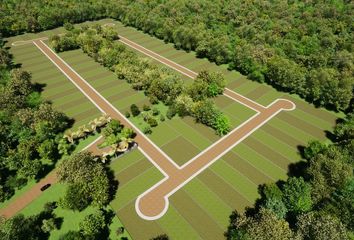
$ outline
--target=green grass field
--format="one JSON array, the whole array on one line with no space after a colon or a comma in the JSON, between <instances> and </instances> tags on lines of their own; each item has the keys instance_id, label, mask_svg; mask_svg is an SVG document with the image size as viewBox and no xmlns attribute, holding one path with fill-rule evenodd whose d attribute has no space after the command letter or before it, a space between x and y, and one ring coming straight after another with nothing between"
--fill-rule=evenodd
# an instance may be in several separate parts
<instances>
[{"instance_id":1,"label":"green grass field","mask_svg":"<svg viewBox=\"0 0 354 240\"><path fill-rule=\"evenodd\" d=\"M224 72L229 88L266 106L276 99L282 97L295 101L297 107L295 111L281 113L259 129L193 180L170 197L170 209L161 219L154 221L145 221L137 216L134 206L136 197L162 178L158 170L137 150L113 161L111 165L120 183L116 198L110 205L116 212L119 218L134 239L148 239L158 234L165 233L173 239L222 239L228 224L228 218L233 210L243 211L246 206L251 206L258 196L257 189L259 184L286 178L289 164L298 162L301 158L298 152L298 146L304 146L310 140L315 139L326 140L326 131L331 131L337 117L342 115L313 107L296 96L276 91L272 87L248 80L236 71L228 71L226 65L218 66L203 59L196 58L193 52L189 53L174 49L172 44L166 44L162 41L145 34L133 28L124 26L115 21L119 34L194 71L205 69ZM45 84L43 95L53 101L55 107L77 120L77 126L99 114L92 104L59 72L53 64L32 45L11 48L15 61L23 63L24 68L32 72L34 81ZM149 137L179 164L182 164L218 139L212 130L195 122L189 117L183 119L177 118L167 120L154 129ZM78 50L60 54L73 68L124 114L132 102L140 106L148 102L144 95L131 89L125 82L117 80L113 74ZM249 118L254 112L225 97L221 96L214 101L231 119L234 127ZM49 34L50 33L28 34L16 37L10 40L28 39ZM28 208L35 208L36 201L41 201L42 197L32 203ZM51 30L59 34L62 29ZM181 76L187 82L193 80ZM102 24L113 20L102 20Z\"/></svg>"}]
</instances>

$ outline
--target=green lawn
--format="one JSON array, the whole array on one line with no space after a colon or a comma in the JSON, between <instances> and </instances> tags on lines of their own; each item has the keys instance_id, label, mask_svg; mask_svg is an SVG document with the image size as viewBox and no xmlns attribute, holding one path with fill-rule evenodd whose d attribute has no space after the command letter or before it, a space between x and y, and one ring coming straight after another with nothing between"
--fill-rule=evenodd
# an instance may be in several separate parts
<instances>
[{"instance_id":1,"label":"green lawn","mask_svg":"<svg viewBox=\"0 0 354 240\"><path fill-rule=\"evenodd\" d=\"M144 221L135 213L135 198L162 178L161 174L137 149L113 161L111 165L119 182L119 188L116 197L111 204L118 217L134 239L147 239L165 232L173 239L223 239L223 234L227 227L230 213L235 209L242 212L246 206L251 206L258 196L257 185L286 178L289 164L298 162L301 158L297 149L313 139L327 140L325 131L332 131L336 118L344 116L340 113L333 113L321 108L316 108L294 95L278 92L268 85L251 81L236 71L228 71L226 65L219 66L204 59L197 59L194 52L189 53L174 49L172 44L166 44L162 41L115 21L107 19L98 22L103 23L113 22L121 35L197 72L204 69L224 72L227 82L227 87L252 99L266 106L278 98L286 98L295 102L297 106L296 110L291 112L282 112L226 154L218 161L170 197L170 208L161 219L154 221ZM45 84L43 95L53 100L54 106L70 114L76 120L75 127L99 114L92 104L79 92L72 85L36 48L30 45L20 47L13 47L10 51L14 54L16 62L22 62L25 69L32 70L34 81ZM211 129L194 122L192 118L175 118L160 123L149 137L179 164L183 164L194 155L209 146L219 138ZM140 107L149 102L143 93L132 90L128 84L119 80L109 71L93 61L78 49L60 54L69 64L118 109L124 114L133 102ZM228 116L235 127L253 115L253 111L221 95L215 101L219 108ZM26 34L9 39L10 42L21 39L26 39L62 32L61 28L38 34ZM130 119L139 127L142 119ZM182 79L189 84L193 80L181 75ZM39 198L28 207L36 209L35 205ZM76 222L69 225L75 228L78 221L74 218ZM63 224L63 229L68 226ZM52 194L58 196L57 192Z\"/></svg>"}]
</instances>

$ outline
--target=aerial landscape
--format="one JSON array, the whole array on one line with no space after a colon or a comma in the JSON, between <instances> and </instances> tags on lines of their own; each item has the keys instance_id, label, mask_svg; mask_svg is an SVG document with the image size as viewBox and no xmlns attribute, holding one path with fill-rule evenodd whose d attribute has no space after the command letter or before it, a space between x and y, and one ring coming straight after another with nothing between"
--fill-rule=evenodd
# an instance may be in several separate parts
<instances>
[{"instance_id":1,"label":"aerial landscape","mask_svg":"<svg viewBox=\"0 0 354 240\"><path fill-rule=\"evenodd\" d=\"M354 2L341 0L325 1L215 0L59 0L2 0L0 7L0 240L152 240L185 239L270 240L331 240L354 239L354 28Z\"/></svg>"}]
</instances>

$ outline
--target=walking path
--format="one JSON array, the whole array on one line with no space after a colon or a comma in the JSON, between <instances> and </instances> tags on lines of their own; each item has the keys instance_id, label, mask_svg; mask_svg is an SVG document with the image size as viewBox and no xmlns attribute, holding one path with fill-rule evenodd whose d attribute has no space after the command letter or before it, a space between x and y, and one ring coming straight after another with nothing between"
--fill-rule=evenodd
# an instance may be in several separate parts
<instances>
[{"instance_id":1,"label":"walking path","mask_svg":"<svg viewBox=\"0 0 354 240\"><path fill-rule=\"evenodd\" d=\"M137 198L135 206L137 212L139 216L147 220L154 220L159 218L165 214L168 208L170 196L230 150L277 114L283 110L288 111L295 109L295 104L288 100L284 99L278 99L266 107L263 106L229 89L225 89L224 95L256 111L256 114L241 125L200 153L182 166L179 166L137 128L133 124L99 93L43 42L43 38L33 40L33 43L39 48L77 88L102 112L109 115L113 118L118 119L126 126L131 127L137 134L135 140L139 144L138 149L164 174L165 178L146 191ZM198 75L196 73L174 62L135 43L124 37L120 36L120 41L125 44L193 79Z\"/></svg>"}]
</instances>

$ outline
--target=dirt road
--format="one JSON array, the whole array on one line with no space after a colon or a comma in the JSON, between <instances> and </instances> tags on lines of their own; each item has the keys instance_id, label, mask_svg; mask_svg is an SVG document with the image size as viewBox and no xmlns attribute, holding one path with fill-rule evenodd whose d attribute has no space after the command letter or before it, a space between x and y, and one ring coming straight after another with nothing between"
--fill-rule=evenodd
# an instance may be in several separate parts
<instances>
[{"instance_id":1,"label":"dirt road","mask_svg":"<svg viewBox=\"0 0 354 240\"><path fill-rule=\"evenodd\" d=\"M41 180L23 194L10 203L9 205L4 208L0 209L0 215L6 217L4 218L9 218L13 216L19 212L32 202L34 200L42 194L41 187L47 184L51 184L52 185L56 183L57 183L56 172L54 169L53 171L48 174L45 178ZM85 148L83 150L91 151L92 152L96 154L98 153L97 146L100 142L100 136Z\"/></svg>"}]
</instances>

